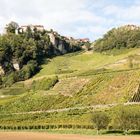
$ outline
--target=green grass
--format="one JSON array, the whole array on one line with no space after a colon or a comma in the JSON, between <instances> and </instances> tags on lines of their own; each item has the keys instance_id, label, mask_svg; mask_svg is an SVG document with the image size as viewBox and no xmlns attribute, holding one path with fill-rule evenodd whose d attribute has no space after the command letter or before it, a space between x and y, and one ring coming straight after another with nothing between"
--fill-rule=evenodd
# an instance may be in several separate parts
<instances>
[{"instance_id":1,"label":"green grass","mask_svg":"<svg viewBox=\"0 0 140 140\"><path fill-rule=\"evenodd\" d=\"M97 131L96 130L92 130L82 129L84 130L78 129L63 129L53 130L54 129L46 131L51 134L74 134L87 135L97 135Z\"/></svg>"},{"instance_id":2,"label":"green grass","mask_svg":"<svg viewBox=\"0 0 140 140\"><path fill-rule=\"evenodd\" d=\"M117 61L125 58L129 56L129 55L133 55L139 53L140 51L140 49L136 48L137 49L128 49L124 51L121 54L121 50L120 53L117 55L108 55L94 52L94 53L87 54L83 52L75 54L70 54L62 56L59 56L55 58L48 60L51 61L46 63L48 64L43 64L42 67L42 69L34 78L42 76L51 75L56 75L54 74L62 75L62 73L60 72L59 74L59 71L65 71L64 72L65 75L71 74L69 75L77 75L77 73L81 73L82 72L99 68L104 68L105 65L110 64L111 64Z\"/></svg>"},{"instance_id":3,"label":"green grass","mask_svg":"<svg viewBox=\"0 0 140 140\"><path fill-rule=\"evenodd\" d=\"M51 134L73 134L88 135L95 135L93 136L98 135L97 132L97 130L93 129L92 130L82 129L58 129L54 130L53 129L46 131ZM100 131L99 135L114 135L112 136L116 135L114 136L124 135L123 132L124 131L116 131L112 132L114 131L110 132L112 131L101 130Z\"/></svg>"},{"instance_id":4,"label":"green grass","mask_svg":"<svg viewBox=\"0 0 140 140\"><path fill-rule=\"evenodd\" d=\"M39 80L33 80L30 88L34 90L48 90L54 86L58 81L58 77L56 76L49 78L43 78Z\"/></svg>"}]
</instances>

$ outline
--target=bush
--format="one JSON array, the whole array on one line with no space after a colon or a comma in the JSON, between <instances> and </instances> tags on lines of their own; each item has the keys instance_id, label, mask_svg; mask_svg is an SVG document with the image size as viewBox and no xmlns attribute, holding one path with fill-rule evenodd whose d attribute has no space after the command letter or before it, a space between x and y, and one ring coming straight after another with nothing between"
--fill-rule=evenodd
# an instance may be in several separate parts
<instances>
[{"instance_id":1,"label":"bush","mask_svg":"<svg viewBox=\"0 0 140 140\"><path fill-rule=\"evenodd\" d=\"M40 80L35 81L35 79L33 82L31 86L32 89L35 90L48 90L55 85L58 81L58 77L56 76L55 76L51 78L44 78Z\"/></svg>"},{"instance_id":2,"label":"bush","mask_svg":"<svg viewBox=\"0 0 140 140\"><path fill-rule=\"evenodd\" d=\"M128 107L123 106L119 106L116 110L115 108L114 116L112 120L113 129L119 129L125 131L132 130L130 129L134 130L132 129L139 130L140 128L140 112L139 107L132 106Z\"/></svg>"},{"instance_id":3,"label":"bush","mask_svg":"<svg viewBox=\"0 0 140 140\"><path fill-rule=\"evenodd\" d=\"M93 117L92 115L92 120L95 125L97 130L97 133L98 135L98 131L102 129L106 129L110 121L109 115L105 112L94 112Z\"/></svg>"},{"instance_id":4,"label":"bush","mask_svg":"<svg viewBox=\"0 0 140 140\"><path fill-rule=\"evenodd\" d=\"M3 77L2 80L2 84L5 86L10 86L14 83L16 82L16 74L14 72L10 74Z\"/></svg>"},{"instance_id":5,"label":"bush","mask_svg":"<svg viewBox=\"0 0 140 140\"><path fill-rule=\"evenodd\" d=\"M39 71L38 64L34 61L30 61L27 63L28 64L24 66L18 73L18 79L19 77L18 81L25 80L29 79L30 78L36 73L37 73L38 69Z\"/></svg>"}]
</instances>

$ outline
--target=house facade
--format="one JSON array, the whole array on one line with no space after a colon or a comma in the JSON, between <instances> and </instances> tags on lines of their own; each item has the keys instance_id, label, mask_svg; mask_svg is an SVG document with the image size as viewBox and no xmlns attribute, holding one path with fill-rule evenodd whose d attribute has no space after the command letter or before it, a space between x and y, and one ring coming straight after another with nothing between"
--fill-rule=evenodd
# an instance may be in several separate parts
<instances>
[{"instance_id":1,"label":"house facade","mask_svg":"<svg viewBox=\"0 0 140 140\"><path fill-rule=\"evenodd\" d=\"M21 26L19 29L20 32L26 32L28 27L30 27L30 28L33 32L35 28L39 31L42 31L40 32L44 31L44 26L42 25L23 25L25 26Z\"/></svg>"}]
</instances>

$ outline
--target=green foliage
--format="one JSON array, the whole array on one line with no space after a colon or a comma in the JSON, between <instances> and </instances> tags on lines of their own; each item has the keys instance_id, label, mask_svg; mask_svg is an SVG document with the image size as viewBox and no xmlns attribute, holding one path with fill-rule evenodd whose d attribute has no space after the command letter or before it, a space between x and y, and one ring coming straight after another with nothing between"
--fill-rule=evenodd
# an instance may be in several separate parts
<instances>
[{"instance_id":1,"label":"green foliage","mask_svg":"<svg viewBox=\"0 0 140 140\"><path fill-rule=\"evenodd\" d=\"M54 77L48 78L44 78L40 80L35 81L37 80L35 80L31 83L33 84L31 85L33 90L48 90L55 85L58 81L58 77L56 76Z\"/></svg>"},{"instance_id":2,"label":"green foliage","mask_svg":"<svg viewBox=\"0 0 140 140\"><path fill-rule=\"evenodd\" d=\"M15 33L15 30L18 29L19 26L18 23L11 21L13 22L11 22L7 25L6 29L8 33Z\"/></svg>"},{"instance_id":3,"label":"green foliage","mask_svg":"<svg viewBox=\"0 0 140 140\"><path fill-rule=\"evenodd\" d=\"M94 122L97 130L103 129L106 129L109 123L110 119L109 120L109 115L105 112L94 112L92 118L93 124Z\"/></svg>"},{"instance_id":4,"label":"green foliage","mask_svg":"<svg viewBox=\"0 0 140 140\"><path fill-rule=\"evenodd\" d=\"M0 95L5 96L10 96L13 97L11 96L15 97L12 95L19 95L25 93L27 90L26 85L25 87L23 83L14 83L12 86L3 88L0 89Z\"/></svg>"},{"instance_id":5,"label":"green foliage","mask_svg":"<svg viewBox=\"0 0 140 140\"><path fill-rule=\"evenodd\" d=\"M120 129L125 131L132 130L139 130L140 128L140 112L139 108L140 110L139 106L130 106L126 107L122 106L118 106L115 110L112 121L113 128L116 129Z\"/></svg>"},{"instance_id":6,"label":"green foliage","mask_svg":"<svg viewBox=\"0 0 140 140\"><path fill-rule=\"evenodd\" d=\"M10 86L14 83L16 82L16 77L17 75L13 72L8 75L3 77L2 80L2 84L5 86Z\"/></svg>"},{"instance_id":7,"label":"green foliage","mask_svg":"<svg viewBox=\"0 0 140 140\"><path fill-rule=\"evenodd\" d=\"M83 45L85 45L87 50L90 50L91 48L91 43L87 42Z\"/></svg>"},{"instance_id":8,"label":"green foliage","mask_svg":"<svg viewBox=\"0 0 140 140\"><path fill-rule=\"evenodd\" d=\"M116 29L115 28L106 33L103 38L99 39L95 42L94 49L96 51L100 52L114 49L114 48L118 49L125 48L130 48L139 47L140 37L140 29L135 29L133 30L129 28L126 27L128 26L123 26L125 27L121 27Z\"/></svg>"},{"instance_id":9,"label":"green foliage","mask_svg":"<svg viewBox=\"0 0 140 140\"><path fill-rule=\"evenodd\" d=\"M37 73L38 69L39 71L38 63L37 65L36 61L32 61L34 60L30 61L27 63L28 64L24 66L20 71L16 72L18 75L18 80L16 81L26 80L30 78L36 73Z\"/></svg>"},{"instance_id":10,"label":"green foliage","mask_svg":"<svg viewBox=\"0 0 140 140\"><path fill-rule=\"evenodd\" d=\"M14 71L9 74L5 75L1 78L1 81L2 85L6 87L6 86L10 86L14 83L18 81L21 81L26 80L30 78L35 74L38 72L39 68L37 63L35 62L37 61L31 60L33 61L29 61L22 69L18 71Z\"/></svg>"},{"instance_id":11,"label":"green foliage","mask_svg":"<svg viewBox=\"0 0 140 140\"><path fill-rule=\"evenodd\" d=\"M41 32L36 29L32 30L30 26L27 27L27 31L22 33L15 34L15 32L19 27L17 23L13 22L12 22L8 24L6 28L8 33L0 36L0 65L4 70L6 74L4 81L5 85L10 85L10 83L14 83L14 82L28 79L34 75L40 68L40 66L43 62L44 58L52 57L59 54L63 54L64 49L66 53L75 51L79 50L79 46L71 46L70 42L67 42L59 37L55 37L58 41L58 42L57 46L52 46L51 42L50 41L49 36L45 30ZM14 80L14 74L16 70L16 69L13 64L19 65L20 71L16 71L16 77ZM10 73L13 73L12 77L11 75L9 76L10 80L6 82L7 78ZM75 49L72 48L74 47ZM55 53L58 52L60 53Z\"/></svg>"}]
</instances>

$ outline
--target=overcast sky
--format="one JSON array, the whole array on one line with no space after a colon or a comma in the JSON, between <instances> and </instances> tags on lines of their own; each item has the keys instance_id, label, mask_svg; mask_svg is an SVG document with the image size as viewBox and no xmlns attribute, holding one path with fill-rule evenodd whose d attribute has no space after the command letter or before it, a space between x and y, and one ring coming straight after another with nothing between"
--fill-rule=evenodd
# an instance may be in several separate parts
<instances>
[{"instance_id":1,"label":"overcast sky","mask_svg":"<svg viewBox=\"0 0 140 140\"><path fill-rule=\"evenodd\" d=\"M15 21L19 23L19 25L35 24L39 24L44 25L46 29L53 29L64 35L68 36L72 36L76 38L80 38L87 37L93 40L97 39L97 38L102 36L106 31L114 27L126 24L133 24L140 25L140 0L0 0L0 32L2 32L4 26L11 21Z\"/></svg>"}]
</instances>

